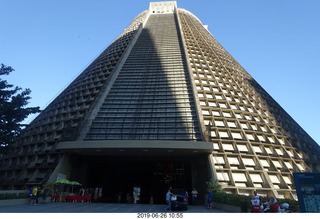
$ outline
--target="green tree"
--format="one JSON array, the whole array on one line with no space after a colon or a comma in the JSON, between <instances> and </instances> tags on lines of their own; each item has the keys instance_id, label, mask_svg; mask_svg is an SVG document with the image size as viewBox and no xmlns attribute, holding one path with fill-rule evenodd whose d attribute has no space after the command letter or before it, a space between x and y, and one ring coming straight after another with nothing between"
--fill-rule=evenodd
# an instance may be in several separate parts
<instances>
[{"instance_id":1,"label":"green tree","mask_svg":"<svg viewBox=\"0 0 320 219\"><path fill-rule=\"evenodd\" d=\"M207 189L213 193L220 192L222 189L221 185L219 184L218 180L211 179L211 180L206 182L207 186Z\"/></svg>"},{"instance_id":2,"label":"green tree","mask_svg":"<svg viewBox=\"0 0 320 219\"><path fill-rule=\"evenodd\" d=\"M8 147L21 132L25 126L21 122L25 119L31 114L38 113L40 112L40 107L26 107L31 99L30 95L31 91L30 89L22 89L21 87L15 86L0 78L0 154L7 153L8 151ZM13 67L2 64L0 66L0 77L7 75L14 71Z\"/></svg>"}]
</instances>

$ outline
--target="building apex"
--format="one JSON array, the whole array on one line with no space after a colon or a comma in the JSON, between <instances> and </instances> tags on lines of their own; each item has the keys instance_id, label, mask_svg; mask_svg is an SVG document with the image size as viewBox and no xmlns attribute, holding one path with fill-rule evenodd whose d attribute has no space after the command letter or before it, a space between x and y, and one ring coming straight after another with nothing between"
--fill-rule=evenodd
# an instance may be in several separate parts
<instances>
[{"instance_id":1,"label":"building apex","mask_svg":"<svg viewBox=\"0 0 320 219\"><path fill-rule=\"evenodd\" d=\"M156 14L173 13L176 8L177 8L177 4L176 1L165 1L161 2L150 2L149 9L150 13Z\"/></svg>"}]
</instances>

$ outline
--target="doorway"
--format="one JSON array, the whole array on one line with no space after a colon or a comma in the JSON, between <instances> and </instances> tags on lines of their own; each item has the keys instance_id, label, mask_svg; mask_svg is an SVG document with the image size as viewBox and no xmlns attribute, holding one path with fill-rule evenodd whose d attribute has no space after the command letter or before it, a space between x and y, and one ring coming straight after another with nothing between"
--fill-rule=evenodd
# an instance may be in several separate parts
<instances>
[{"instance_id":1,"label":"doorway","mask_svg":"<svg viewBox=\"0 0 320 219\"><path fill-rule=\"evenodd\" d=\"M119 202L124 203L133 202L133 187L141 187L141 193L139 203L149 204L147 203L161 204L165 204L165 194L169 187L183 189L191 191L192 185L191 161L186 158L162 158L150 157L146 158L120 157L86 157L88 167L87 170L87 187L94 188L102 188L102 197L97 201L104 202Z\"/></svg>"}]
</instances>

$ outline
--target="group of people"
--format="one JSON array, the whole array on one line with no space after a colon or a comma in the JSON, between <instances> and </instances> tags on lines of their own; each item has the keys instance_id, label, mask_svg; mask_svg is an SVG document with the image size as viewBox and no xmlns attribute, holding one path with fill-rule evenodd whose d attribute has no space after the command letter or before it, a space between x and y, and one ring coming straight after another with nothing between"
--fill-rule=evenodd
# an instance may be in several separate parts
<instances>
[{"instance_id":1,"label":"group of people","mask_svg":"<svg viewBox=\"0 0 320 219\"><path fill-rule=\"evenodd\" d=\"M268 195L264 198L258 195L256 191L254 191L254 195L252 197L250 201L250 206L251 212L255 213L260 212L274 212L285 213L289 213L292 211L289 209L289 205L290 204L286 203L279 204L276 198ZM167 205L166 210L170 210L171 208L171 203L173 194L171 191L171 187L167 190L166 197L166 203ZM208 190L207 195L207 205L208 209L212 208L213 196L212 192ZM191 193L192 199L192 205L197 205L198 193L198 191L194 188ZM247 212L248 207L247 203L244 198L242 205L241 203L241 211L243 212ZM189 195L187 190L185 190L185 196L188 200L189 199Z\"/></svg>"},{"instance_id":2,"label":"group of people","mask_svg":"<svg viewBox=\"0 0 320 219\"><path fill-rule=\"evenodd\" d=\"M212 208L213 196L212 191L208 190L207 195L207 207L208 209ZM192 192L192 201L193 205L197 205L198 193L198 191L194 188Z\"/></svg>"},{"instance_id":3,"label":"group of people","mask_svg":"<svg viewBox=\"0 0 320 219\"><path fill-rule=\"evenodd\" d=\"M255 213L266 212L270 212L274 213L278 212L283 213L287 213L291 212L289 208L289 204L288 203L284 203L280 205L275 197L271 197L267 195L266 200L263 201L262 197L258 195L256 191L254 191L254 194L250 200L251 212ZM245 210L247 209L242 209L243 212L247 211Z\"/></svg>"},{"instance_id":4,"label":"group of people","mask_svg":"<svg viewBox=\"0 0 320 219\"><path fill-rule=\"evenodd\" d=\"M166 203L167 205L166 210L171 210L171 206L172 196L174 195L171 191L172 188L170 187L167 192L166 195ZM191 193L192 201L192 205L197 205L198 199L198 191L194 188ZM207 201L208 209L213 207L212 206L213 196L211 191L208 191L207 196ZM184 195L189 201L189 194L187 190L186 189Z\"/></svg>"},{"instance_id":5,"label":"group of people","mask_svg":"<svg viewBox=\"0 0 320 219\"><path fill-rule=\"evenodd\" d=\"M39 198L40 194L42 196L42 200L41 203L44 204L46 203L47 196L48 192L48 188L46 187L40 188L42 187L35 186L31 186L29 189L29 204L32 205L37 205L39 202Z\"/></svg>"},{"instance_id":6,"label":"group of people","mask_svg":"<svg viewBox=\"0 0 320 219\"><path fill-rule=\"evenodd\" d=\"M166 195L166 205L167 205L165 209L165 210L169 210L170 212L171 208L171 205L173 200L174 194L172 192L172 187L170 187L167 192ZM194 204L196 204L196 201L198 193L196 190L197 189L194 189L191 194L192 194L193 205ZM189 194L187 190L185 190L184 193L184 199L185 197L188 201L189 199Z\"/></svg>"}]
</instances>

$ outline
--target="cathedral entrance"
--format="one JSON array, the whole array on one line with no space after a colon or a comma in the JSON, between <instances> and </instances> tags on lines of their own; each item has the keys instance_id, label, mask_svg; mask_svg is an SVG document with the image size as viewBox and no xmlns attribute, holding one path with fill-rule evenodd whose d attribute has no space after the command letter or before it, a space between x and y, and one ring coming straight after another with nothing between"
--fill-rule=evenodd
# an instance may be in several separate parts
<instances>
[{"instance_id":1,"label":"cathedral entrance","mask_svg":"<svg viewBox=\"0 0 320 219\"><path fill-rule=\"evenodd\" d=\"M129 203L134 201L133 192L134 187L140 188L140 196L138 202L146 204L148 203L163 204L165 203L165 194L169 187L183 189L192 190L192 182L191 163L189 159L168 158L150 158L114 157L86 157L87 163L87 167L86 186L92 188L102 188L102 196L98 201L105 202L114 202Z\"/></svg>"}]
</instances>

